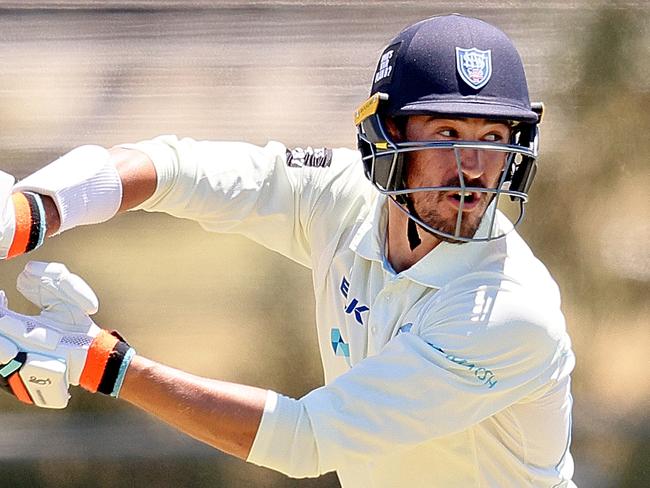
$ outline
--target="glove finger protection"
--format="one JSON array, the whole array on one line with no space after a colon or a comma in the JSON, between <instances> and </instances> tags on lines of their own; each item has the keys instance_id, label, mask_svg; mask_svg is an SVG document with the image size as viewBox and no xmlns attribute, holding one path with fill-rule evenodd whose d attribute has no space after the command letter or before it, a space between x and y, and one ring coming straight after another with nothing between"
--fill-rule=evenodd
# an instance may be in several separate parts
<instances>
[{"instance_id":1,"label":"glove finger protection","mask_svg":"<svg viewBox=\"0 0 650 488\"><path fill-rule=\"evenodd\" d=\"M95 294L83 279L69 271L65 265L58 263L48 263L31 261L25 267L17 279L17 289L23 296L42 310L40 317L44 319L53 321L71 331L79 330L84 331L92 322L89 316L94 314L98 311L99 303Z\"/></svg>"},{"instance_id":2,"label":"glove finger protection","mask_svg":"<svg viewBox=\"0 0 650 488\"><path fill-rule=\"evenodd\" d=\"M19 350L27 353L25 365L20 367L21 372L28 366L30 354L42 356L33 358L33 368L50 368L58 374L59 363L63 365L66 394L68 385L79 385L92 392L100 392L117 397L127 368L135 352L119 335L100 329L86 313L97 311L98 301L93 291L81 278L69 272L65 266L57 263L28 263L20 281L21 291L35 304L46 307L39 316L27 316L13 312L5 307L0 308L0 335L16 344ZM29 395L33 403L52 408L60 408L68 402L60 397L56 406L50 401L43 405L39 398ZM34 374L35 382L42 378ZM45 363L45 359L58 362Z\"/></svg>"}]
</instances>

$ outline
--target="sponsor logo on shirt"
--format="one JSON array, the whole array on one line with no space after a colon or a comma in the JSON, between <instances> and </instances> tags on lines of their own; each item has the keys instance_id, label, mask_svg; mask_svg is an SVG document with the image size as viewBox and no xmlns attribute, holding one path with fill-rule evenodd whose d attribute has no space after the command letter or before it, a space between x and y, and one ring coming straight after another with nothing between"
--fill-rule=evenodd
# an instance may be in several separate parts
<instances>
[{"instance_id":1,"label":"sponsor logo on shirt","mask_svg":"<svg viewBox=\"0 0 650 488\"><path fill-rule=\"evenodd\" d=\"M361 325L365 325L363 321L363 313L369 311L369 307L365 305L359 303L358 299L352 297L349 302L346 304L344 309L346 314L353 315L356 321ZM345 299L349 299L349 286L350 284L344 275L341 282L340 290Z\"/></svg>"},{"instance_id":2,"label":"sponsor logo on shirt","mask_svg":"<svg viewBox=\"0 0 650 488\"><path fill-rule=\"evenodd\" d=\"M303 148L286 149L286 164L291 167L328 167L331 165L332 157L332 150L328 148L316 148L309 147Z\"/></svg>"},{"instance_id":3,"label":"sponsor logo on shirt","mask_svg":"<svg viewBox=\"0 0 650 488\"><path fill-rule=\"evenodd\" d=\"M331 328L331 343L335 356L344 357L347 363L351 368L350 357L350 351L349 344L345 342L341 334L340 329L336 328Z\"/></svg>"},{"instance_id":4,"label":"sponsor logo on shirt","mask_svg":"<svg viewBox=\"0 0 650 488\"><path fill-rule=\"evenodd\" d=\"M464 367L474 375L477 381L487 386L490 390L497 385L498 381L493 371L478 365L471 361L447 353L440 348L430 344L435 349L441 352L450 361Z\"/></svg>"}]
</instances>

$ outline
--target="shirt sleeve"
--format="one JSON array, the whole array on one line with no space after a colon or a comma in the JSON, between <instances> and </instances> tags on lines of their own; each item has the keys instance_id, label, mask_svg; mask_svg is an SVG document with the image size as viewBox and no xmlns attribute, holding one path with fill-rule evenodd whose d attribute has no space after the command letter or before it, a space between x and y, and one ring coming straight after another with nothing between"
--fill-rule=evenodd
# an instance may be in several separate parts
<instances>
[{"instance_id":1,"label":"shirt sleeve","mask_svg":"<svg viewBox=\"0 0 650 488\"><path fill-rule=\"evenodd\" d=\"M515 296L509 296L488 311L480 305L479 289L472 300L466 295L457 301L444 301L442 309L428 310L429 322L393 338L378 355L365 359L328 385L313 391L294 404L288 406L284 400L265 413L252 453L254 462L267 466L263 445L272 445L275 452L269 460L275 468L291 475L295 473L324 473L351 462L367 462L431 439L462 431L525 398L542 394L551 382L570 372L570 351L565 348L556 330L564 326L553 323L562 316L540 310L540 305L528 310ZM296 461L291 454L293 445L300 445L303 453L315 452L310 468L304 466L305 458ZM538 312L544 314L532 321L527 319ZM294 426L289 419L305 419ZM439 312L444 312L444 318L437 318Z\"/></svg>"},{"instance_id":2,"label":"shirt sleeve","mask_svg":"<svg viewBox=\"0 0 650 488\"><path fill-rule=\"evenodd\" d=\"M287 148L279 142L271 142L263 147L241 142L198 141L188 138L179 139L175 136L161 136L149 141L121 146L138 150L148 155L153 162L157 173L157 187L153 196L137 208L149 211L157 211L196 221L205 229L210 231L241 234L306 266L310 267L311 229L320 195L334 184L335 177L350 169L357 157L354 151L343 149L334 149L332 159L319 167L287 165ZM332 200L340 206L345 206L345 197ZM345 208L335 208L338 213L345 214Z\"/></svg>"}]
</instances>

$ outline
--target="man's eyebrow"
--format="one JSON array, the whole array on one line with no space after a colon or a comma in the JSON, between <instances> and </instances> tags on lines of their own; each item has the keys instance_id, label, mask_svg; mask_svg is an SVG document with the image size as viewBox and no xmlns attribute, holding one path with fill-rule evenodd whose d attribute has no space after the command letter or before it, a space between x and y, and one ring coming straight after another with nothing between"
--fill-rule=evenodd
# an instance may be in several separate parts
<instances>
[{"instance_id":1,"label":"man's eyebrow","mask_svg":"<svg viewBox=\"0 0 650 488\"><path fill-rule=\"evenodd\" d=\"M477 119L476 117L465 117L443 116L434 114L429 116L428 120L440 120L463 121L467 121ZM504 119L482 119L491 124L495 124L504 125L510 127L511 125L511 121Z\"/></svg>"}]
</instances>

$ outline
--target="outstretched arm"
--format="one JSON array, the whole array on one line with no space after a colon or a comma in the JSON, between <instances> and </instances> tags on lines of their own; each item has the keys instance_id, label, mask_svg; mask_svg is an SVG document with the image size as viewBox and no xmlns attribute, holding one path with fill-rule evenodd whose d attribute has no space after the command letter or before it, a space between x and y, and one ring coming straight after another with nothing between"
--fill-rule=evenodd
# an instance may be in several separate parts
<instances>
[{"instance_id":1,"label":"outstretched arm","mask_svg":"<svg viewBox=\"0 0 650 488\"><path fill-rule=\"evenodd\" d=\"M274 141L263 147L237 142L202 141L173 136L161 136L149 141L123 145L108 150L98 146L80 146L15 184L12 176L0 171L0 259L24 254L42 245L45 236L63 232L74 227L107 221L119 212L135 208L193 220L209 231L241 234L306 266L311 264L310 231L314 207L321 190L333 173L328 166L318 167L291 165L287 163L287 147ZM357 152L344 152L341 157L336 171L347 171Z\"/></svg>"},{"instance_id":2,"label":"outstretched arm","mask_svg":"<svg viewBox=\"0 0 650 488\"><path fill-rule=\"evenodd\" d=\"M267 391L263 389L199 377L155 362L137 355L132 361L127 372L120 394L121 398L146 411L193 437L216 448L245 460L248 456L260 423L264 409Z\"/></svg>"},{"instance_id":3,"label":"outstretched arm","mask_svg":"<svg viewBox=\"0 0 650 488\"><path fill-rule=\"evenodd\" d=\"M156 188L156 173L152 161L143 153L137 150L115 147L109 150L110 157L118 172L122 185L122 197L119 212L123 212L135 207L143 202L153 194ZM60 216L53 199L48 196L43 196L43 205L45 210L47 222L47 229L46 236L48 237L58 232L60 225Z\"/></svg>"}]
</instances>

